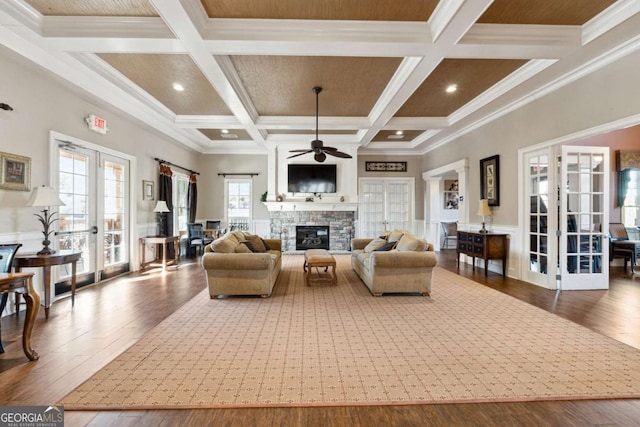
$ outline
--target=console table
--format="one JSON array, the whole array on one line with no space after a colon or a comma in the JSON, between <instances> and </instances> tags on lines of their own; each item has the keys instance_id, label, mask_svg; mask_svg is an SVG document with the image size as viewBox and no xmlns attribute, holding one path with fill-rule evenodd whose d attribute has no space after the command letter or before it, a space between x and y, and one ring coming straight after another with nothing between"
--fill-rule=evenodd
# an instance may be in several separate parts
<instances>
[{"instance_id":1,"label":"console table","mask_svg":"<svg viewBox=\"0 0 640 427\"><path fill-rule=\"evenodd\" d=\"M44 272L44 280L43 278L45 300L44 304L45 308L45 317L48 318L49 314L49 308L51 304L51 266L71 263L72 267L71 286L71 290L72 306L74 302L76 287L76 266L77 262L82 256L82 252L75 252L68 250L62 250L51 254L47 254L41 255L35 254L16 254L13 263L16 272L20 272L24 268L31 268L42 267ZM19 299L16 295L16 308L18 307Z\"/></svg>"},{"instance_id":2,"label":"console table","mask_svg":"<svg viewBox=\"0 0 640 427\"><path fill-rule=\"evenodd\" d=\"M498 259L502 260L503 274L506 278L506 270L509 248L508 234L486 233L463 231L457 231L457 257L458 269L460 262L460 254L464 254L468 256L472 257L473 270L475 271L475 257L484 259L485 276L487 277L488 261Z\"/></svg>"},{"instance_id":3,"label":"console table","mask_svg":"<svg viewBox=\"0 0 640 427\"><path fill-rule=\"evenodd\" d=\"M40 356L32 349L30 340L33 327L39 308L40 302L40 298L33 288L32 279L35 273L0 273L0 294L11 292L24 295L26 303L26 313L22 339L23 350L26 356L32 361L37 360ZM1 341L0 343L0 353L4 352Z\"/></svg>"},{"instance_id":4,"label":"console table","mask_svg":"<svg viewBox=\"0 0 640 427\"><path fill-rule=\"evenodd\" d=\"M144 271L147 266L161 266L165 270L168 265L174 265L178 266L180 253L180 236L147 236L139 239L140 245L141 260L140 263L141 270ZM146 262L146 245L150 245L153 244L162 246L162 257L161 261L156 259L152 261ZM171 260L167 260L167 244L174 244L174 258Z\"/></svg>"}]
</instances>

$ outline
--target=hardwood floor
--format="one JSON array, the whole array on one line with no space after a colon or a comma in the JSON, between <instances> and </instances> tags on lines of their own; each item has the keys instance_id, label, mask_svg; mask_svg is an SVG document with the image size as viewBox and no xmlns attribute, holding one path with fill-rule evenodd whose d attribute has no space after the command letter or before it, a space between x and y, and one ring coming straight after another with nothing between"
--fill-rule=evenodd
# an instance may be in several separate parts
<instances>
[{"instance_id":1,"label":"hardwood floor","mask_svg":"<svg viewBox=\"0 0 640 427\"><path fill-rule=\"evenodd\" d=\"M24 404L47 405L55 403L127 348L206 286L204 271L192 260L164 273L157 269L134 274L81 290L76 296L75 306L71 307L69 298L57 301L52 307L49 319L44 319L44 311L40 310L31 341L41 357L38 362L28 362L21 349L21 332L24 314L2 318L2 336L6 352L0 356L0 405L17 405ZM596 400L469 404L277 408L196 410L65 412L65 426L207 426L264 426L440 426L594 426L599 425L638 426L640 418L640 400ZM482 270L462 265L460 274L484 285L510 295L620 341L640 349L640 274L633 275L616 268L611 270L611 289L607 291L549 291L490 272L486 279ZM439 266L456 272L455 251L446 250L439 253Z\"/></svg>"}]
</instances>

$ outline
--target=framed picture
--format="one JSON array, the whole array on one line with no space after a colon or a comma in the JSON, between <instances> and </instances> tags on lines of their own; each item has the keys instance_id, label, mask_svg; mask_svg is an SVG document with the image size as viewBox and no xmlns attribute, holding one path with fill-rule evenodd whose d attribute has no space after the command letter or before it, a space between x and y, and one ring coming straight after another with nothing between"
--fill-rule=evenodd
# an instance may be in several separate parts
<instances>
[{"instance_id":1,"label":"framed picture","mask_svg":"<svg viewBox=\"0 0 640 427\"><path fill-rule=\"evenodd\" d=\"M499 197L499 155L493 156L480 160L480 191L481 199L487 199L489 206L499 206L500 202Z\"/></svg>"},{"instance_id":2,"label":"framed picture","mask_svg":"<svg viewBox=\"0 0 640 427\"><path fill-rule=\"evenodd\" d=\"M153 181L143 180L143 200L151 200L151 201L155 199L154 194L154 183Z\"/></svg>"},{"instance_id":3,"label":"framed picture","mask_svg":"<svg viewBox=\"0 0 640 427\"><path fill-rule=\"evenodd\" d=\"M0 188L8 190L25 191L30 191L31 158L8 153L0 152Z\"/></svg>"},{"instance_id":4,"label":"framed picture","mask_svg":"<svg viewBox=\"0 0 640 427\"><path fill-rule=\"evenodd\" d=\"M407 172L407 162L379 162L365 161L365 171L372 172Z\"/></svg>"}]
</instances>

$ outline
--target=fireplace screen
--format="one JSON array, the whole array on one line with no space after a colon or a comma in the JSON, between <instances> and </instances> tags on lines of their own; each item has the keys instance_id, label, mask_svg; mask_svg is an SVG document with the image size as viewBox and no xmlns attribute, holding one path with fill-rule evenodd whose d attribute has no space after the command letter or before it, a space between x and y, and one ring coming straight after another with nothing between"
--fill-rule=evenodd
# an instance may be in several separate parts
<instances>
[{"instance_id":1,"label":"fireplace screen","mask_svg":"<svg viewBox=\"0 0 640 427\"><path fill-rule=\"evenodd\" d=\"M317 249L324 249L329 250L329 226L296 226L296 250Z\"/></svg>"}]
</instances>

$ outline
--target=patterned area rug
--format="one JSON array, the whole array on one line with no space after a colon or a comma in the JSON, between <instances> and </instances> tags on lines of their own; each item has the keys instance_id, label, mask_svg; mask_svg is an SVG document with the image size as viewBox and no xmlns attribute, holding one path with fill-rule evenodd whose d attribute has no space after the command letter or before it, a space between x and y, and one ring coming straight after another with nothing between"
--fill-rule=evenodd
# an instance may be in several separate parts
<instances>
[{"instance_id":1,"label":"patterned area rug","mask_svg":"<svg viewBox=\"0 0 640 427\"><path fill-rule=\"evenodd\" d=\"M392 295L375 298L351 270L349 255L338 255L338 285L304 286L301 255L284 256L282 272L271 298L235 297L211 301L206 290L189 302L61 401L67 410L83 410L355 405L517 401L640 397L640 351L520 301L442 269L436 269L432 297Z\"/></svg>"}]
</instances>

